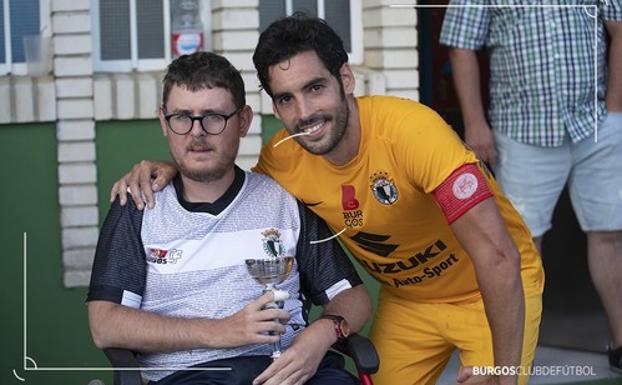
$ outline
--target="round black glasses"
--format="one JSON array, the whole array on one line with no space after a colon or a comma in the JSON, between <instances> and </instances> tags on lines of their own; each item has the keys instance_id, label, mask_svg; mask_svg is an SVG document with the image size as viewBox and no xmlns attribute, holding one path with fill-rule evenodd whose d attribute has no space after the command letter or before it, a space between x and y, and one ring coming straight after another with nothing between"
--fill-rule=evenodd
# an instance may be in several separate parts
<instances>
[{"instance_id":1,"label":"round black glasses","mask_svg":"<svg viewBox=\"0 0 622 385\"><path fill-rule=\"evenodd\" d=\"M214 135L219 135L225 130L228 120L241 111L244 106L240 106L233 112L227 115L215 113L210 113L198 116L193 116L182 113L177 113L169 114L164 116L170 129L175 133L179 135L186 135L191 131L195 121L199 121L201 127L207 134Z\"/></svg>"}]
</instances>

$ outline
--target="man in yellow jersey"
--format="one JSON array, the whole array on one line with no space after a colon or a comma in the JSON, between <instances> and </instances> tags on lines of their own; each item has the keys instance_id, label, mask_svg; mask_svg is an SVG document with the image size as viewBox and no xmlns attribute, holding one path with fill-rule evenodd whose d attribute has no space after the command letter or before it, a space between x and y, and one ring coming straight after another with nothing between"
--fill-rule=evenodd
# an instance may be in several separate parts
<instances>
[{"instance_id":1,"label":"man in yellow jersey","mask_svg":"<svg viewBox=\"0 0 622 385\"><path fill-rule=\"evenodd\" d=\"M255 171L268 174L324 219L371 275L382 283L378 309L371 336L380 356L380 370L374 379L377 384L435 384L454 349L459 349L463 367L458 375L459 383L526 384L537 341L544 276L540 259L527 228L487 170L451 129L434 111L414 101L385 96L353 97L354 80L341 39L323 20L295 15L275 22L261 35L253 59L262 86L272 98L274 110L285 126L263 149ZM123 203L128 185L136 198L143 192L148 205L152 205L152 187L160 188L170 181L175 172L172 166L157 162L143 162L113 186L112 195L120 194Z\"/></svg>"}]
</instances>

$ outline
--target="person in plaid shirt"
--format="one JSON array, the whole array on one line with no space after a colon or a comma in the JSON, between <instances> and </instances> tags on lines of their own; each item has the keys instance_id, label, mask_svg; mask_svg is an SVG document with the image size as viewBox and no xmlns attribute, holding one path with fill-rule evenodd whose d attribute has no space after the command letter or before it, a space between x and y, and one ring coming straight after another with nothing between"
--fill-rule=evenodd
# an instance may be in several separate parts
<instances>
[{"instance_id":1,"label":"person in plaid shirt","mask_svg":"<svg viewBox=\"0 0 622 385\"><path fill-rule=\"evenodd\" d=\"M571 200L582 229L587 233L590 274L608 315L612 339L609 349L609 359L612 370L621 371L622 361L622 227L622 174L619 168L622 163L622 0L570 2L554 1L546 6L519 1L496 0L484 2L452 0L445 16L440 41L450 48L450 58L465 125L465 140L481 158L493 166L501 186L527 223L537 246L541 249L542 236L551 226L552 212L565 183L569 182ZM486 118L480 93L479 70L475 52L484 46L488 48L490 55L490 107Z\"/></svg>"}]
</instances>

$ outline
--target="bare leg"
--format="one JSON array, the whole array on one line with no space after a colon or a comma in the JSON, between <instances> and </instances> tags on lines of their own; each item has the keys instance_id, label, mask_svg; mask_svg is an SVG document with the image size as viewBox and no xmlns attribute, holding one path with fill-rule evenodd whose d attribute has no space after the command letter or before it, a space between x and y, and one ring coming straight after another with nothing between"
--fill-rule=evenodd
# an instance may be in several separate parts
<instances>
[{"instance_id":1,"label":"bare leg","mask_svg":"<svg viewBox=\"0 0 622 385\"><path fill-rule=\"evenodd\" d=\"M622 346L622 231L612 231L610 232L587 232L588 246L588 263L592 281L599 295L607 314L613 341L613 349Z\"/></svg>"}]
</instances>

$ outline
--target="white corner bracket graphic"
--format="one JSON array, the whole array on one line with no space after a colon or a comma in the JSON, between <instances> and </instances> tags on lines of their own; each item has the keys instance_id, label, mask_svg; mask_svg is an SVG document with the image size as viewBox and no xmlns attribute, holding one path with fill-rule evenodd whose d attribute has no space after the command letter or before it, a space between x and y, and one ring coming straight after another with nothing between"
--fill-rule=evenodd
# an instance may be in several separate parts
<instances>
[{"instance_id":1,"label":"white corner bracket graphic","mask_svg":"<svg viewBox=\"0 0 622 385\"><path fill-rule=\"evenodd\" d=\"M39 367L35 360L27 355L27 289L27 234L25 231L23 234L23 370L28 371L83 371L87 372L92 371L113 371L117 370L128 371L232 371L231 367ZM18 375L17 371L13 368L13 374L19 381L26 382L25 378Z\"/></svg>"},{"instance_id":2,"label":"white corner bracket graphic","mask_svg":"<svg viewBox=\"0 0 622 385\"><path fill-rule=\"evenodd\" d=\"M19 381L24 382L25 382L25 378L20 377L17 373L15 369L12 370L13 374Z\"/></svg>"}]
</instances>

